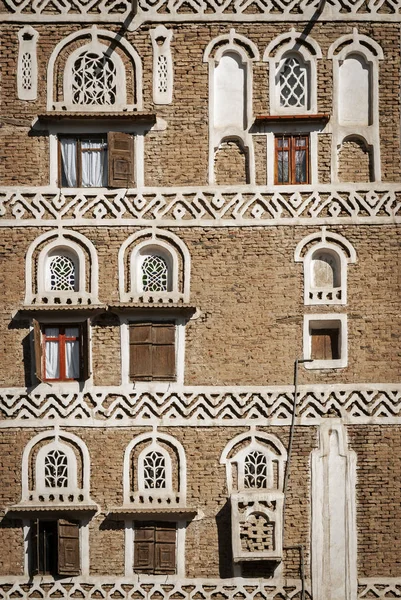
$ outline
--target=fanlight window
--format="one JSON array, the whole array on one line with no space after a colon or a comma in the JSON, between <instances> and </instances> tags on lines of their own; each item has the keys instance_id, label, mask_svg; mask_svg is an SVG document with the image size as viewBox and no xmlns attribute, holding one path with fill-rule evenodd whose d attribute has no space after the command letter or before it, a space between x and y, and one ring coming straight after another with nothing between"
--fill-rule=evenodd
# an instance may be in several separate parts
<instances>
[{"instance_id":1,"label":"fanlight window","mask_svg":"<svg viewBox=\"0 0 401 600\"><path fill-rule=\"evenodd\" d=\"M317 251L312 258L312 288L332 289L341 285L340 278L340 266L338 257L333 254L323 250L324 251Z\"/></svg>"},{"instance_id":2,"label":"fanlight window","mask_svg":"<svg viewBox=\"0 0 401 600\"><path fill-rule=\"evenodd\" d=\"M280 94L280 106L286 108L307 108L307 102L308 73L306 66L302 63L298 57L291 56L284 59L280 64L278 73Z\"/></svg>"},{"instance_id":3,"label":"fanlight window","mask_svg":"<svg viewBox=\"0 0 401 600\"><path fill-rule=\"evenodd\" d=\"M144 475L144 485L145 489L162 489L166 488L166 464L165 457L160 452L152 451L145 456L143 463Z\"/></svg>"},{"instance_id":4,"label":"fanlight window","mask_svg":"<svg viewBox=\"0 0 401 600\"><path fill-rule=\"evenodd\" d=\"M244 463L244 487L254 489L263 489L267 488L267 459L266 455L258 451L251 451L246 457Z\"/></svg>"},{"instance_id":5,"label":"fanlight window","mask_svg":"<svg viewBox=\"0 0 401 600\"><path fill-rule=\"evenodd\" d=\"M68 462L67 455L60 450L55 449L49 452L45 457L44 465L45 471L45 486L48 488L62 488L68 486Z\"/></svg>"},{"instance_id":6,"label":"fanlight window","mask_svg":"<svg viewBox=\"0 0 401 600\"><path fill-rule=\"evenodd\" d=\"M76 270L74 261L67 256L58 254L50 258L48 267L49 271L49 283L50 291L74 291L76 288Z\"/></svg>"},{"instance_id":7,"label":"fanlight window","mask_svg":"<svg viewBox=\"0 0 401 600\"><path fill-rule=\"evenodd\" d=\"M114 105L116 102L117 90L117 69L112 59L101 52L89 51L84 51L74 63L72 70L72 103L80 105Z\"/></svg>"},{"instance_id":8,"label":"fanlight window","mask_svg":"<svg viewBox=\"0 0 401 600\"><path fill-rule=\"evenodd\" d=\"M168 291L168 266L166 261L163 257L156 255L149 255L144 258L142 265L142 288L144 292L163 292Z\"/></svg>"}]
</instances>

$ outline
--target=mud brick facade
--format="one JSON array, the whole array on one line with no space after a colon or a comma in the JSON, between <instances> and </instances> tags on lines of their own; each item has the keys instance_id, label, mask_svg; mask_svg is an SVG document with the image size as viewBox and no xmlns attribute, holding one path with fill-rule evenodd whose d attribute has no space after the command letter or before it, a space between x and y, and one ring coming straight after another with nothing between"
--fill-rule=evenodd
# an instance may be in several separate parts
<instances>
[{"instance_id":1,"label":"mud brick facade","mask_svg":"<svg viewBox=\"0 0 401 600\"><path fill-rule=\"evenodd\" d=\"M43 598L98 600L347 600L401 598L401 185L400 84L401 5L400 0L311 2L142 0L138 2L4 0L0 5L0 600Z\"/></svg>"}]
</instances>

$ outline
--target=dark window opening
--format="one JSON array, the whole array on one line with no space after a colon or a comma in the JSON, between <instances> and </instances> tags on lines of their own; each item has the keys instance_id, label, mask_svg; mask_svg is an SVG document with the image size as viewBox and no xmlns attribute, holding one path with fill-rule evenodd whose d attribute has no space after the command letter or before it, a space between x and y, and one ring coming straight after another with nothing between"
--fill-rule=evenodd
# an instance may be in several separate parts
<instances>
[{"instance_id":1,"label":"dark window opening","mask_svg":"<svg viewBox=\"0 0 401 600\"><path fill-rule=\"evenodd\" d=\"M59 576L80 575L79 525L80 524L62 519L56 520L38 520L31 524L31 536L30 540L31 548L31 574Z\"/></svg>"},{"instance_id":2,"label":"dark window opening","mask_svg":"<svg viewBox=\"0 0 401 600\"><path fill-rule=\"evenodd\" d=\"M276 136L275 141L275 184L304 184L309 183L309 136Z\"/></svg>"},{"instance_id":3,"label":"dark window opening","mask_svg":"<svg viewBox=\"0 0 401 600\"><path fill-rule=\"evenodd\" d=\"M340 358L339 343L339 328L332 328L328 329L311 329L311 358L314 360L334 360Z\"/></svg>"}]
</instances>

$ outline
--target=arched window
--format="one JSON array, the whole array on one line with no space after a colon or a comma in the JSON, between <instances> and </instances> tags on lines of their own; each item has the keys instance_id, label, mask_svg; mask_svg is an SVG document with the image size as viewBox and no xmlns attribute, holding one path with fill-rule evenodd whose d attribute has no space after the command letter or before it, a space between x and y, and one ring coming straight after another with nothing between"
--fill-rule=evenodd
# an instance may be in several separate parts
<instances>
[{"instance_id":1,"label":"arched window","mask_svg":"<svg viewBox=\"0 0 401 600\"><path fill-rule=\"evenodd\" d=\"M45 486L49 488L59 488L68 487L68 461L67 454L61 450L55 449L46 454L44 461L44 468Z\"/></svg>"},{"instance_id":2,"label":"arched window","mask_svg":"<svg viewBox=\"0 0 401 600\"><path fill-rule=\"evenodd\" d=\"M81 53L72 65L72 103L80 105L113 105L116 103L117 91L117 69L115 64L111 58L104 53L93 50L88 50Z\"/></svg>"},{"instance_id":3,"label":"arched window","mask_svg":"<svg viewBox=\"0 0 401 600\"><path fill-rule=\"evenodd\" d=\"M323 57L319 46L311 37L307 37L293 28L288 32L280 35L271 42L266 48L263 59L269 63L269 81L270 113L274 115L283 114L317 113L317 60Z\"/></svg>"},{"instance_id":4,"label":"arched window","mask_svg":"<svg viewBox=\"0 0 401 600\"><path fill-rule=\"evenodd\" d=\"M70 253L70 257L66 252L63 253L59 250L51 252L47 259L46 276L46 291L77 291L79 284L78 264L77 257L72 258L72 253Z\"/></svg>"},{"instance_id":5,"label":"arched window","mask_svg":"<svg viewBox=\"0 0 401 600\"><path fill-rule=\"evenodd\" d=\"M262 489L267 487L267 458L265 454L259 451L255 450L247 455L244 460L244 488Z\"/></svg>"},{"instance_id":6,"label":"arched window","mask_svg":"<svg viewBox=\"0 0 401 600\"><path fill-rule=\"evenodd\" d=\"M120 299L124 302L188 302L189 298L190 268L190 256L187 248L177 236L163 230L148 229L134 234L128 238L120 248L118 260L119 269Z\"/></svg>"},{"instance_id":7,"label":"arched window","mask_svg":"<svg viewBox=\"0 0 401 600\"><path fill-rule=\"evenodd\" d=\"M312 234L303 239L297 246L295 253L295 262L304 262L304 305L329 304L347 304L347 264L356 262L356 254L354 248L343 236L327 231L324 227L321 232Z\"/></svg>"},{"instance_id":8,"label":"arched window","mask_svg":"<svg viewBox=\"0 0 401 600\"><path fill-rule=\"evenodd\" d=\"M169 287L169 278L171 281L171 269L166 258L156 253L157 251L153 253L144 252L141 257L140 273L142 290L145 292L165 292L170 291Z\"/></svg>"},{"instance_id":9,"label":"arched window","mask_svg":"<svg viewBox=\"0 0 401 600\"><path fill-rule=\"evenodd\" d=\"M164 455L159 451L154 450L145 455L143 462L143 477L145 489L162 489L166 488L166 460Z\"/></svg>"},{"instance_id":10,"label":"arched window","mask_svg":"<svg viewBox=\"0 0 401 600\"><path fill-rule=\"evenodd\" d=\"M292 54L286 56L280 61L276 78L278 79L280 103L281 108L301 108L307 110L309 100L308 95L309 69L307 65L303 60L301 55Z\"/></svg>"}]
</instances>

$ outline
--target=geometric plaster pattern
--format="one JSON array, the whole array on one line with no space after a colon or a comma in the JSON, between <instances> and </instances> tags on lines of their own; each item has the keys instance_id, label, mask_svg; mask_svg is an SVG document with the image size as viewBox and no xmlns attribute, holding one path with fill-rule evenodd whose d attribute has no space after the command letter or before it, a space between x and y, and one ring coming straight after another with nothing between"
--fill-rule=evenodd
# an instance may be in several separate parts
<instances>
[{"instance_id":1,"label":"geometric plaster pattern","mask_svg":"<svg viewBox=\"0 0 401 600\"><path fill-rule=\"evenodd\" d=\"M73 225L91 222L95 219L104 224L133 224L137 225L162 223L166 225L183 226L244 225L307 223L323 224L328 221L332 223L361 222L392 223L401 219L401 184L339 184L337 185L302 186L302 190L284 190L277 187L257 187L247 186L232 188L152 188L148 190L106 190L102 192L86 190L82 192L50 192L41 188L28 188L21 190L6 188L0 189L0 225L26 224L48 225L61 219L68 221Z\"/></svg>"},{"instance_id":2,"label":"geometric plaster pattern","mask_svg":"<svg viewBox=\"0 0 401 600\"><path fill-rule=\"evenodd\" d=\"M56 597L66 600L80 599L84 598L98 600L150 600L158 597L167 600L179 598L183 600L213 600L219 598L227 600L234 600L240 598L244 600L256 600L260 598L267 600L278 600L284 598L290 600L300 597L301 581L289 579L284 580L274 579L261 584L259 579L229 579L225 580L213 579L182 579L178 582L173 580L162 583L156 583L152 581L139 583L134 576L127 578L119 578L97 577L73 578L63 582L57 581L41 582L38 578L34 580L19 577L17 582L11 578L0 578L0 600L39 598L43 600L49 600ZM306 599L310 598L308 581L306 583Z\"/></svg>"},{"instance_id":3,"label":"geometric plaster pattern","mask_svg":"<svg viewBox=\"0 0 401 600\"><path fill-rule=\"evenodd\" d=\"M3 426L13 426L14 419L19 419L19 424L28 426L34 419L66 419L79 425L86 426L94 420L96 426L116 426L133 420L148 425L158 419L173 426L182 424L228 426L246 421L252 423L288 424L292 411L293 387L248 388L234 387L205 387L184 387L180 392L159 392L123 391L118 387L105 390L101 387L82 392L37 392L27 393L26 389L12 388L2 390L0 396L0 418ZM384 423L401 423L401 385L381 384L364 385L336 385L324 387L301 386L298 391L298 418L301 423L315 425L324 417L343 418L345 423L358 422L362 423L374 419Z\"/></svg>"},{"instance_id":4,"label":"geometric plaster pattern","mask_svg":"<svg viewBox=\"0 0 401 600\"><path fill-rule=\"evenodd\" d=\"M163 15L166 20L176 20L180 17L184 20L205 20L212 19L214 15L226 15L232 20L254 20L256 11L259 20L267 16L276 20L298 20L302 18L309 20L318 10L321 20L325 18L347 20L364 17L369 20L393 20L401 15L401 0L333 0L322 8L320 0L187 0L139 0L136 20L140 21ZM129 15L131 7L129 0L43 0L4 0L10 12L24 16L29 14L42 15L45 20L67 20L73 17L80 20L122 22ZM188 4L193 12L188 14Z\"/></svg>"},{"instance_id":5,"label":"geometric plaster pattern","mask_svg":"<svg viewBox=\"0 0 401 600\"><path fill-rule=\"evenodd\" d=\"M102 577L73 578L67 582L55 581L42 582L39 578L34 580L20 577L0 577L0 599L5 600L38 598L48 600L55 597L70 600L85 598L89 600L130 600L134 598L141 600L150 600L155 594L165 600L173 599L179 596L183 600L191 600L195 599L210 600L221 597L227 600L256 600L260 598L267 600L295 599L300 597L301 581L293 579L273 579L260 584L260 580L250 579L229 579L224 581L209 579L182 579L178 582L155 583L151 582L141 584L135 580L135 576L128 579L120 578ZM401 578L382 577L371 577L358 580L358 600L374 599L381 600L401 598ZM307 580L306 585L306 598L310 599L309 584Z\"/></svg>"}]
</instances>

